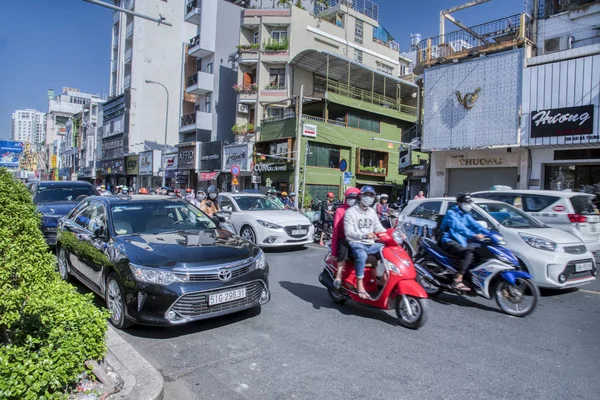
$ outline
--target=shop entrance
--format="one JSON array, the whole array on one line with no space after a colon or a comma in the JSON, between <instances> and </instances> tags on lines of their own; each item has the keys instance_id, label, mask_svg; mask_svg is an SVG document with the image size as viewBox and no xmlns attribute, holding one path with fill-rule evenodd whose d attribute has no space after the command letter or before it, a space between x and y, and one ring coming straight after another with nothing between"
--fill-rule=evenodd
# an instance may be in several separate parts
<instances>
[{"instance_id":1,"label":"shop entrance","mask_svg":"<svg viewBox=\"0 0 600 400\"><path fill-rule=\"evenodd\" d=\"M448 169L448 188L446 192L451 196L455 196L459 193L464 192L473 192L477 191L488 190L495 185L502 185L517 189L517 183L518 169L515 167L504 167L502 168L462 168Z\"/></svg>"},{"instance_id":2,"label":"shop entrance","mask_svg":"<svg viewBox=\"0 0 600 400\"><path fill-rule=\"evenodd\" d=\"M575 191L589 193L593 194L600 193L600 164L566 165L562 165L545 165L544 172L544 189L549 190L558 190L560 191L568 189Z\"/></svg>"}]
</instances>

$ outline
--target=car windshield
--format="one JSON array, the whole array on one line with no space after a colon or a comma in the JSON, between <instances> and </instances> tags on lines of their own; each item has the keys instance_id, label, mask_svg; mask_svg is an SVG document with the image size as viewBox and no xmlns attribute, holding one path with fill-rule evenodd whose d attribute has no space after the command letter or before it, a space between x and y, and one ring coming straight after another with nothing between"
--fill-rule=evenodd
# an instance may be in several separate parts
<instances>
[{"instance_id":1,"label":"car windshield","mask_svg":"<svg viewBox=\"0 0 600 400\"><path fill-rule=\"evenodd\" d=\"M51 202L79 201L88 196L97 195L92 187L85 186L61 187L51 186L42 186L37 189L36 203Z\"/></svg>"},{"instance_id":2,"label":"car windshield","mask_svg":"<svg viewBox=\"0 0 600 400\"><path fill-rule=\"evenodd\" d=\"M282 210L283 208L272 200L265 196L261 197L257 196L233 196L233 198L236 202L241 211L265 211Z\"/></svg>"},{"instance_id":3,"label":"car windshield","mask_svg":"<svg viewBox=\"0 0 600 400\"><path fill-rule=\"evenodd\" d=\"M545 228L546 226L517 208L507 204L501 203L476 203L480 208L487 212L490 216L504 227L524 229L531 228Z\"/></svg>"},{"instance_id":4,"label":"car windshield","mask_svg":"<svg viewBox=\"0 0 600 400\"><path fill-rule=\"evenodd\" d=\"M209 217L194 206L188 203L183 202L163 201L140 201L113 205L111 209L112 220L115 232L117 235L161 233L171 231L203 229L215 229L217 226Z\"/></svg>"},{"instance_id":5,"label":"car windshield","mask_svg":"<svg viewBox=\"0 0 600 400\"><path fill-rule=\"evenodd\" d=\"M589 196L573 196L570 200L576 214L588 215L589 214L599 214L598 210L594 204L592 200L593 198Z\"/></svg>"}]
</instances>

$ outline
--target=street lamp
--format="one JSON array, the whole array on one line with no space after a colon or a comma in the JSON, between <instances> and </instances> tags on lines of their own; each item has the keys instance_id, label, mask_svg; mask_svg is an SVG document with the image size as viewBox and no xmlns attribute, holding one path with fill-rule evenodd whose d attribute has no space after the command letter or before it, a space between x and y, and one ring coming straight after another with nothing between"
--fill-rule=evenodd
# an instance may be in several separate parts
<instances>
[{"instance_id":1,"label":"street lamp","mask_svg":"<svg viewBox=\"0 0 600 400\"><path fill-rule=\"evenodd\" d=\"M150 80L145 80L146 83L159 85L164 88L164 89L166 93L166 105L165 128L165 132L164 143L163 154L166 152L167 144L168 120L169 102L169 92L165 85L162 84L162 83ZM163 167L162 187L166 185L166 175ZM161 161L162 159L162 153L161 155ZM162 165L162 160L161 163Z\"/></svg>"}]
</instances>

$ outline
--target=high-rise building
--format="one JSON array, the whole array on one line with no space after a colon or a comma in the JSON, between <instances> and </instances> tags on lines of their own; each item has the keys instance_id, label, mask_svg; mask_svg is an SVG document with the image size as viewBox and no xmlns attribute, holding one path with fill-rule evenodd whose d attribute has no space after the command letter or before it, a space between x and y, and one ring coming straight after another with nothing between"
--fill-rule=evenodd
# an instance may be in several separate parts
<instances>
[{"instance_id":1,"label":"high-rise building","mask_svg":"<svg viewBox=\"0 0 600 400\"><path fill-rule=\"evenodd\" d=\"M45 113L32 109L26 109L24 110L16 110L12 115L12 140L27 142L33 144L40 144L45 142L45 126L46 120Z\"/></svg>"}]
</instances>

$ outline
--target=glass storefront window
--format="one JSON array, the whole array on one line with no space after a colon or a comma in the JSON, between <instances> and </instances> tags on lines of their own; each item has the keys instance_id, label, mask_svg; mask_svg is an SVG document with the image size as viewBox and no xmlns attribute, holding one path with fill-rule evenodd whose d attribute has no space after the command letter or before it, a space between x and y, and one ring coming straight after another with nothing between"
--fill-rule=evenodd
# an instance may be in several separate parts
<instances>
[{"instance_id":1,"label":"glass storefront window","mask_svg":"<svg viewBox=\"0 0 600 400\"><path fill-rule=\"evenodd\" d=\"M307 160L307 165L315 167L335 168L339 168L340 156L340 151L339 147L324 144L313 142L309 142L309 149L310 153Z\"/></svg>"},{"instance_id":2,"label":"glass storefront window","mask_svg":"<svg viewBox=\"0 0 600 400\"><path fill-rule=\"evenodd\" d=\"M595 194L600 193L600 165L547 165L546 164L545 169L544 189L551 190L565 190L569 189L573 191Z\"/></svg>"}]
</instances>

